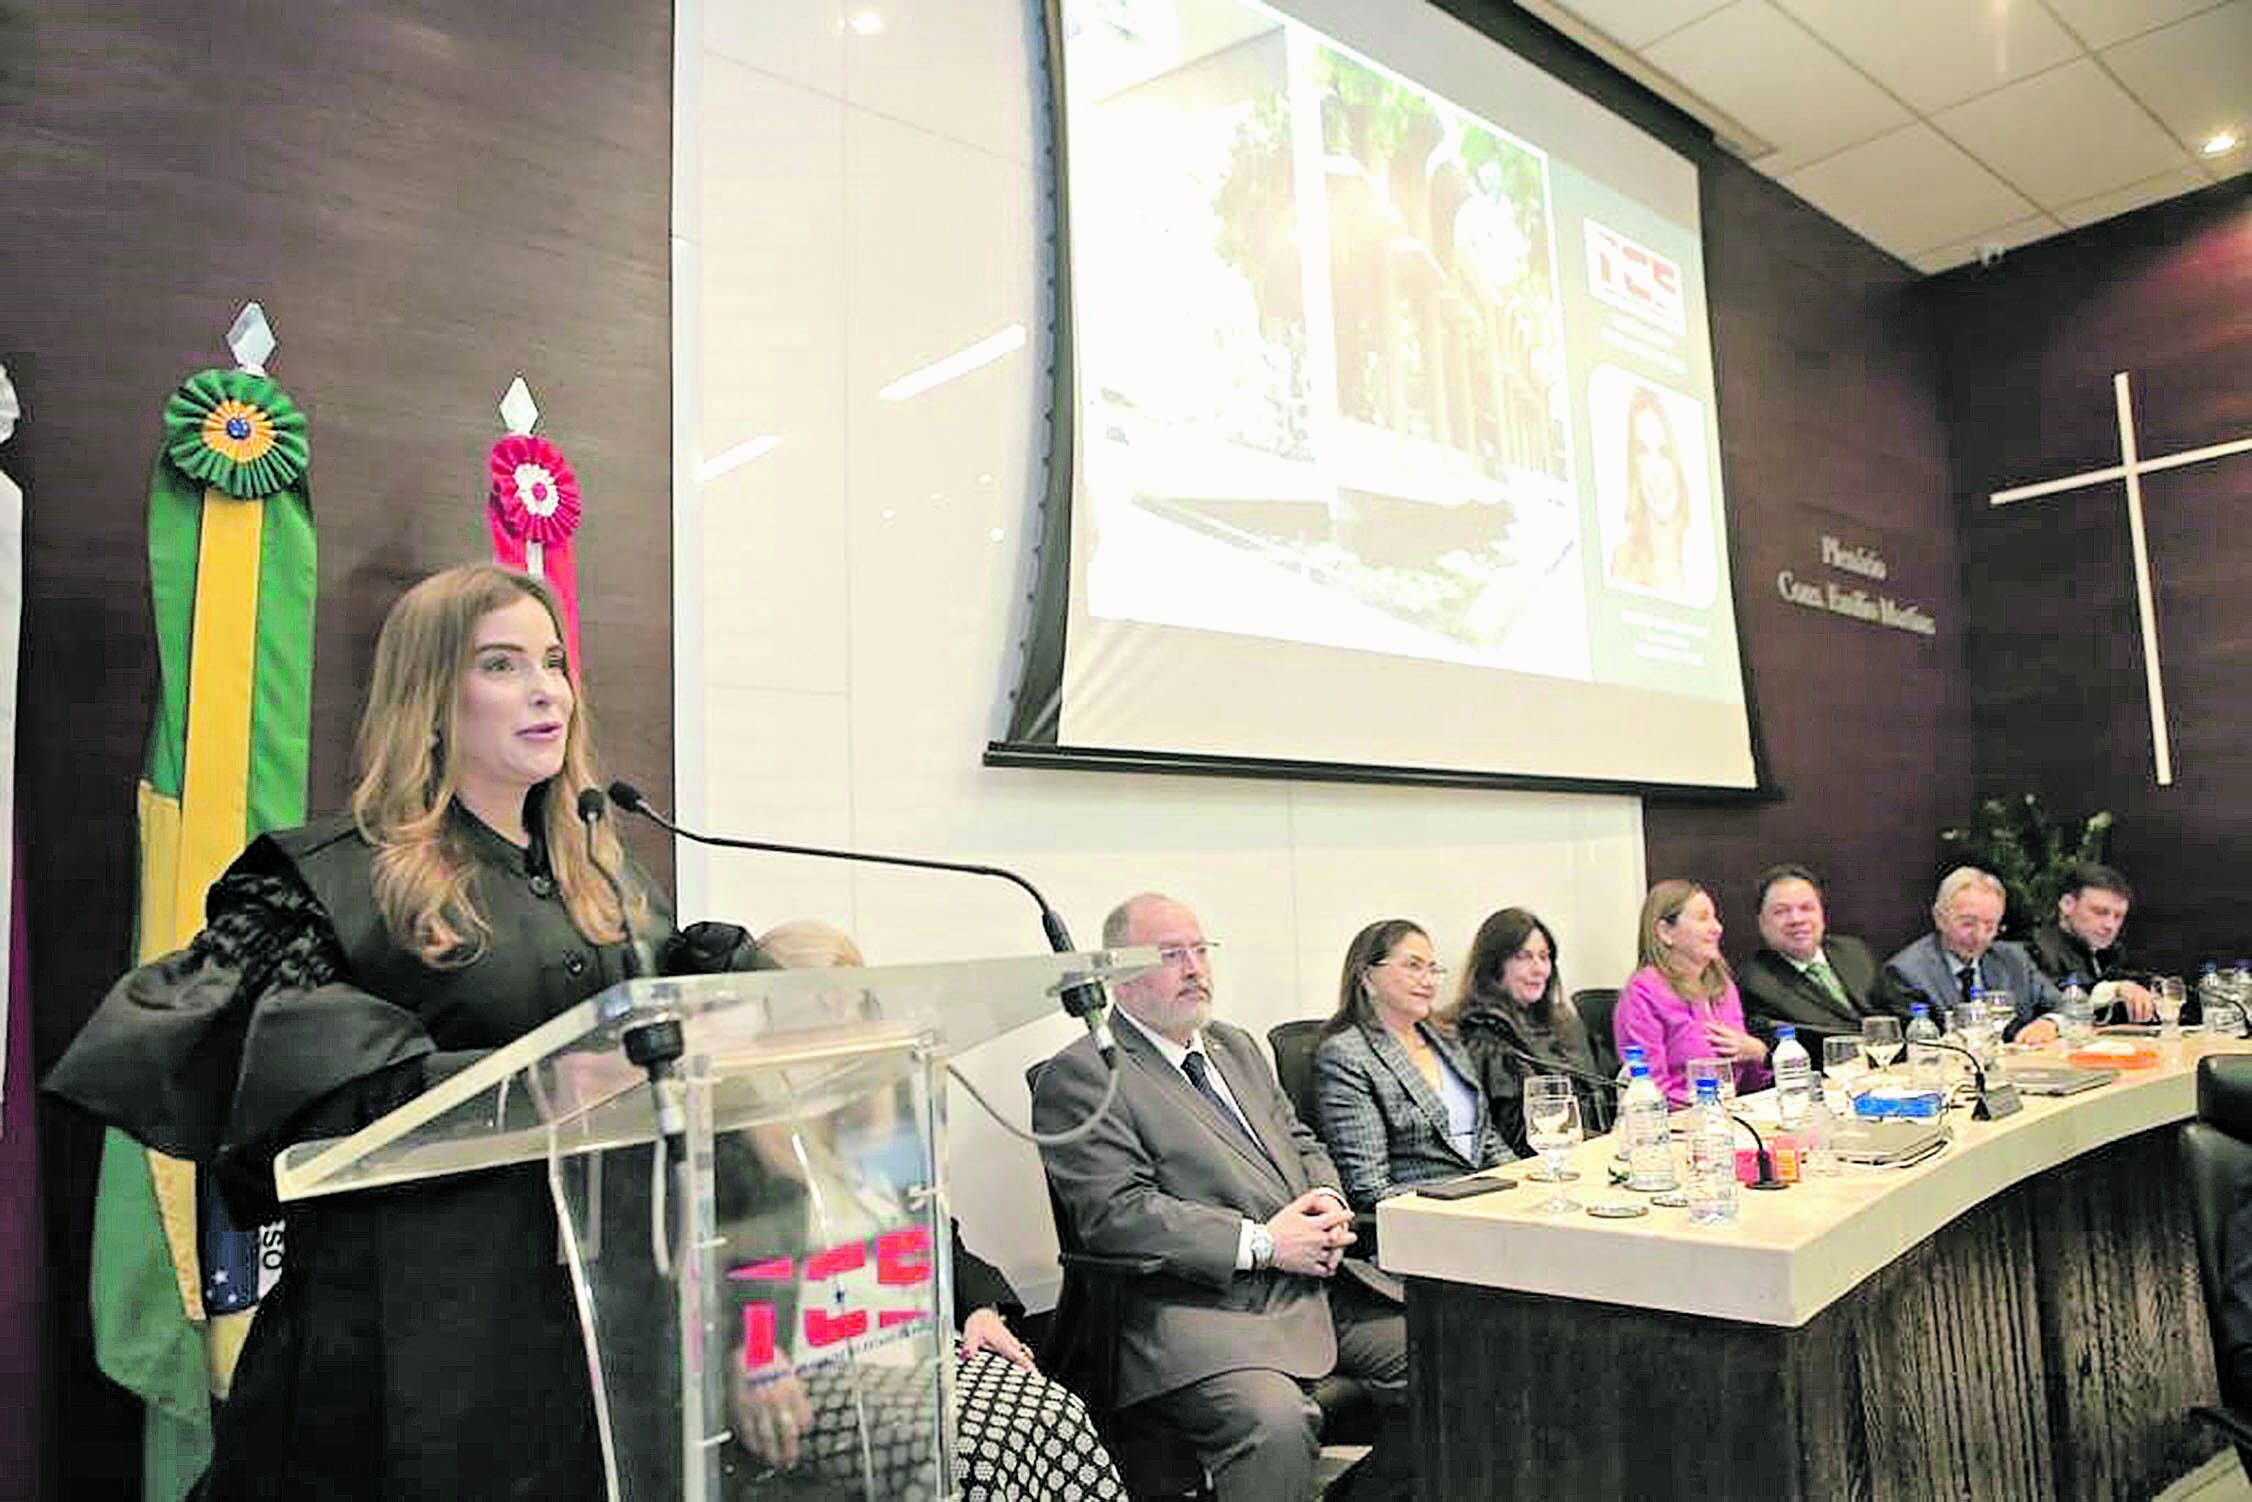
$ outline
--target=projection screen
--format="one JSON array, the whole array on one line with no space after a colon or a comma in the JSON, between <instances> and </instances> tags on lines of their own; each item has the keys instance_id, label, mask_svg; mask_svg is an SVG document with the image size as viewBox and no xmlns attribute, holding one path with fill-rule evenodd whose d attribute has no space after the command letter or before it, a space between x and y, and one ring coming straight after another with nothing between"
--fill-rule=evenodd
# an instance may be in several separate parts
<instances>
[{"instance_id":1,"label":"projection screen","mask_svg":"<svg viewBox=\"0 0 2252 1502\"><path fill-rule=\"evenodd\" d=\"M1068 410L1056 463L1070 465L1067 587L1047 591L1063 647L1023 680L1009 741L1136 760L1383 777L1389 770L1572 785L1752 789L1758 781L1732 602L1695 166L1669 147L1422 0L1061 0L1061 186Z\"/></svg>"}]
</instances>

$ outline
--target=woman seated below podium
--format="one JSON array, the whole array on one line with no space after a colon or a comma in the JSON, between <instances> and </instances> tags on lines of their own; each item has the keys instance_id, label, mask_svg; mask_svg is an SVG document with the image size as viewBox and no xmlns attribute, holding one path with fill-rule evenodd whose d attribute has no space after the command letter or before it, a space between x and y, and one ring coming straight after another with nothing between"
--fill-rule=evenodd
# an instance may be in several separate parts
<instances>
[{"instance_id":1,"label":"woman seated below podium","mask_svg":"<svg viewBox=\"0 0 2252 1502\"><path fill-rule=\"evenodd\" d=\"M1123 1499L1127 1493L1079 1397L1037 1371L1032 1351L1006 1324L1024 1309L1003 1273L970 1252L951 1222L957 1438L954 1481L964 1502L1038 1502L1042 1499ZM738 1371L731 1393L736 1432L757 1456L786 1478L850 1486L854 1495L936 1496L924 1463L928 1450L912 1437L928 1424L933 1385L920 1367L798 1363L781 1354L763 1369ZM739 1195L753 1176L761 1182L755 1198L781 1211L768 1217L767 1236L812 1244L836 1233L810 1234L816 1220L832 1224L856 1212L893 1225L911 1218L899 1198L922 1179L921 1146L905 1088L878 1092L834 1114L746 1132L754 1162L738 1162L734 1187ZM862 967L866 961L849 935L825 923L801 920L773 928L759 938L759 948L784 968ZM729 1231L741 1250L762 1256L777 1248L749 1246L740 1220ZM872 1457L876 1475L863 1474Z\"/></svg>"},{"instance_id":2,"label":"woman seated below podium","mask_svg":"<svg viewBox=\"0 0 2252 1502\"><path fill-rule=\"evenodd\" d=\"M1687 1068L1692 1060L1710 1058L1727 1063L1740 1090L1755 1090L1767 1084L1766 1045L1746 1031L1741 998L1720 950L1722 926L1710 893L1692 881L1674 879L1658 882L1647 895L1640 914L1638 946L1641 965L1622 990L1613 1014L1614 1037L1623 1058L1628 1046L1641 1046L1647 1056L1653 1081L1675 1106L1692 1103Z\"/></svg>"},{"instance_id":3,"label":"woman seated below podium","mask_svg":"<svg viewBox=\"0 0 2252 1502\"><path fill-rule=\"evenodd\" d=\"M48 1085L151 1147L214 1167L229 1211L244 1226L285 1218L272 1191L272 1158L288 1143L351 1132L627 975L628 936L670 937L667 905L605 823L579 824L578 795L600 785L584 700L546 583L485 564L433 574L397 601L380 630L357 746L359 777L347 813L255 840L208 892L206 925L187 945L124 976L57 1067ZM389 1189L299 1201L286 1208L286 1266L258 1310L222 1408L200 1498L602 1498L604 1468L582 1337L543 1164L531 1163ZM755 949L742 941L707 949L705 968L755 964Z\"/></svg>"},{"instance_id":4,"label":"woman seated below podium","mask_svg":"<svg viewBox=\"0 0 2252 1502\"><path fill-rule=\"evenodd\" d=\"M1425 931L1406 919L1370 923L1353 938L1343 963L1338 1006L1315 1049L1315 1127L1328 1150L1353 1209L1367 1211L1387 1195L1508 1161L1511 1155L1494 1127L1474 1064L1452 1032L1433 1015L1444 974Z\"/></svg>"}]
</instances>

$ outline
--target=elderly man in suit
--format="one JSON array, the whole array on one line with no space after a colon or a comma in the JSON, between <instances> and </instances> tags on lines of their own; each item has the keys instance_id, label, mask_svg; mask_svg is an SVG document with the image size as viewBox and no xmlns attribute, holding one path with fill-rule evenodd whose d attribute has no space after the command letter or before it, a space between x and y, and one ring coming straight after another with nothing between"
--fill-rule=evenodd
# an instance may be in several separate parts
<instances>
[{"instance_id":1,"label":"elderly man in suit","mask_svg":"<svg viewBox=\"0 0 2252 1502\"><path fill-rule=\"evenodd\" d=\"M2000 881L1986 871L1965 865L1949 872L1940 883L1933 909L1935 930L1897 952L1886 962L1885 985L1900 1006L1919 996L1942 1008L1967 998L1974 984L1984 992L2005 991L2013 1001L2014 1019L2005 1025L2003 1037L2030 1044L2046 1043L2056 1038L2062 997L2019 943L1996 940L2007 897Z\"/></svg>"},{"instance_id":2,"label":"elderly man in suit","mask_svg":"<svg viewBox=\"0 0 2252 1502\"><path fill-rule=\"evenodd\" d=\"M1859 1033L1865 1017L1891 1012L1890 1000L1880 991L1877 961L1863 940L1827 930L1824 890L1817 876L1804 865L1784 863L1762 874L1755 897L1761 946L1736 973L1749 1030L1773 1047L1777 1024L1793 1024L1814 1057L1819 1058L1821 1037Z\"/></svg>"},{"instance_id":3,"label":"elderly man in suit","mask_svg":"<svg viewBox=\"0 0 2252 1502\"><path fill-rule=\"evenodd\" d=\"M1106 946L1157 946L1162 968L1116 986L1119 1085L1112 1107L1086 1136L1042 1148L1047 1175L1085 1247L1096 1253L1159 1255L1166 1268L1126 1293L1119 1339L1119 1398L1186 1436L1199 1452L1224 1502L1303 1498L1310 1492L1319 1450L1320 1416L1307 1387L1333 1370L1362 1378L1387 1414L1385 1439L1345 1482L1353 1496L1406 1496L1412 1493L1412 1464L1405 1446L1405 1327L1396 1282L1347 1254L1352 1224L1334 1168L1315 1135L1296 1116L1254 1038L1212 1018L1211 948L1191 910L1155 893L1121 903L1105 923ZM1086 1121L1104 1096L1106 1070L1090 1039L1081 1038L1041 1070L1033 1101L1036 1129L1054 1134Z\"/></svg>"}]
</instances>

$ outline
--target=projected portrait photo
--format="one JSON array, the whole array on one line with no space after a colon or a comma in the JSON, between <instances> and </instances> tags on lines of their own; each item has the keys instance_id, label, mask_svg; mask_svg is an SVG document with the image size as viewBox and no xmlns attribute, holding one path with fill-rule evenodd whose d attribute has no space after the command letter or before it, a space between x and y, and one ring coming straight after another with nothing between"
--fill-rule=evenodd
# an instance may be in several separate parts
<instances>
[{"instance_id":1,"label":"projected portrait photo","mask_svg":"<svg viewBox=\"0 0 2252 1502\"><path fill-rule=\"evenodd\" d=\"M1589 410L1594 451L1594 473L1606 583L1612 588L1699 606L1712 603L1716 585L1713 531L1703 437L1703 407L1691 397L1657 386L1612 365L1598 367L1589 381Z\"/></svg>"}]
</instances>

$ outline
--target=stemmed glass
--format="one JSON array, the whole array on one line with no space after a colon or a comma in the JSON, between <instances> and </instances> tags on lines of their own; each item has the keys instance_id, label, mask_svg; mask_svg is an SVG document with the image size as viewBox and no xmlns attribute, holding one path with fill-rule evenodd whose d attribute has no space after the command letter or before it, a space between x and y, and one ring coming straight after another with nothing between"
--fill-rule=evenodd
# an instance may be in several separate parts
<instances>
[{"instance_id":1,"label":"stemmed glass","mask_svg":"<svg viewBox=\"0 0 2252 1502\"><path fill-rule=\"evenodd\" d=\"M1570 1078L1544 1074L1527 1078L1524 1085L1524 1115L1528 1145L1543 1157L1546 1171L1535 1176L1554 1185L1549 1199L1535 1208L1542 1213L1557 1214L1579 1208L1563 1189L1566 1159L1583 1138L1578 1098Z\"/></svg>"},{"instance_id":2,"label":"stemmed glass","mask_svg":"<svg viewBox=\"0 0 2252 1502\"><path fill-rule=\"evenodd\" d=\"M1873 1061L1880 1072L1887 1070L1903 1049L1903 1037L1901 1025L1897 1018L1888 1016L1872 1016L1864 1020L1860 1039L1861 1047Z\"/></svg>"},{"instance_id":3,"label":"stemmed glass","mask_svg":"<svg viewBox=\"0 0 2252 1502\"><path fill-rule=\"evenodd\" d=\"M2183 979L2179 976L2160 977L2156 999L2157 1014L2160 1025L2160 1038L2164 1040L2178 1040L2183 1036L2180 1022L2186 999L2186 991Z\"/></svg>"}]
</instances>

